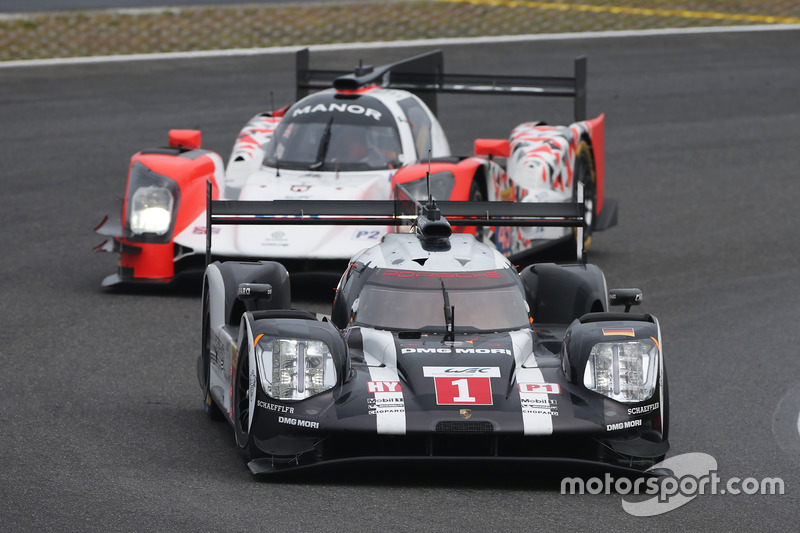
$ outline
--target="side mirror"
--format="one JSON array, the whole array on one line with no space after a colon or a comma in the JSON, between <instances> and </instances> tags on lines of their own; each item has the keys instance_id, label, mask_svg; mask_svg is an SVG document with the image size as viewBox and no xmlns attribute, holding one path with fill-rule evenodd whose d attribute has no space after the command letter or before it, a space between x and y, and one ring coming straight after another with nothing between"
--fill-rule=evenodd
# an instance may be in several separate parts
<instances>
[{"instance_id":1,"label":"side mirror","mask_svg":"<svg viewBox=\"0 0 800 533\"><path fill-rule=\"evenodd\" d=\"M510 154L510 142L506 139L476 139L474 143L474 153L477 155L483 155L508 158Z\"/></svg>"},{"instance_id":2,"label":"side mirror","mask_svg":"<svg viewBox=\"0 0 800 533\"><path fill-rule=\"evenodd\" d=\"M181 129L173 129L169 131L169 147L188 149L196 149L201 147L201 131L197 130Z\"/></svg>"},{"instance_id":3,"label":"side mirror","mask_svg":"<svg viewBox=\"0 0 800 533\"><path fill-rule=\"evenodd\" d=\"M272 298L272 287L270 284L252 283L241 283L238 288L237 297L238 299L243 301L250 300L264 299L268 301Z\"/></svg>"},{"instance_id":4,"label":"side mirror","mask_svg":"<svg viewBox=\"0 0 800 533\"><path fill-rule=\"evenodd\" d=\"M260 283L240 283L237 292L237 299L244 302L246 311L252 312L261 309L270 309L269 303L271 299L273 290L272 285Z\"/></svg>"},{"instance_id":5,"label":"side mirror","mask_svg":"<svg viewBox=\"0 0 800 533\"><path fill-rule=\"evenodd\" d=\"M643 295L641 290L636 288L630 288L626 289L612 289L609 293L609 304L612 306L625 306L625 312L627 313L633 305L639 305L643 300Z\"/></svg>"}]
</instances>

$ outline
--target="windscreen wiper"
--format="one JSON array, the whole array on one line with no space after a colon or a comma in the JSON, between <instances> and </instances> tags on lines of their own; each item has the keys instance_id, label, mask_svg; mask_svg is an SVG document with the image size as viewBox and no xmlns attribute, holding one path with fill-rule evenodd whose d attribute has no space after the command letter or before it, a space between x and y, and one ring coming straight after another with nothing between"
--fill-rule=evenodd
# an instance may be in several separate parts
<instances>
[{"instance_id":1,"label":"windscreen wiper","mask_svg":"<svg viewBox=\"0 0 800 533\"><path fill-rule=\"evenodd\" d=\"M454 341L454 306L451 307L448 293L445 287L443 280L440 280L441 283L444 301L444 311L446 327L446 334L444 339L446 342L450 342Z\"/></svg>"},{"instance_id":2,"label":"windscreen wiper","mask_svg":"<svg viewBox=\"0 0 800 533\"><path fill-rule=\"evenodd\" d=\"M320 143L315 162L308 169L315 170L320 169L323 165L330 141L331 135L332 125L334 118L332 115L327 123L321 138Z\"/></svg>"}]
</instances>

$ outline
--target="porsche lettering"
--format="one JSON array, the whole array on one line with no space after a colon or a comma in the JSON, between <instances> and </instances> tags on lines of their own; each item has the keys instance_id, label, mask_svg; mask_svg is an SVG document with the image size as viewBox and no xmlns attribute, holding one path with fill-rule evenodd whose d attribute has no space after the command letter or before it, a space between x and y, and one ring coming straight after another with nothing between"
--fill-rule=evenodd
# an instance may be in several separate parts
<instances>
[{"instance_id":1,"label":"porsche lettering","mask_svg":"<svg viewBox=\"0 0 800 533\"><path fill-rule=\"evenodd\" d=\"M407 271L387 270L381 275L402 278L451 278L468 279L491 278L495 279L503 277L501 273L496 271L470 272L437 272L415 271Z\"/></svg>"}]
</instances>

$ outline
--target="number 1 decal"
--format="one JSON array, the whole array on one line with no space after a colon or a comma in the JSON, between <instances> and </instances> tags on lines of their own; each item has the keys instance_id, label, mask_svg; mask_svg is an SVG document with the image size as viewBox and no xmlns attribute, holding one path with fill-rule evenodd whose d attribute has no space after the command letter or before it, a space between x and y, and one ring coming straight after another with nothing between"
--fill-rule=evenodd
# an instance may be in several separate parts
<instances>
[{"instance_id":1,"label":"number 1 decal","mask_svg":"<svg viewBox=\"0 0 800 533\"><path fill-rule=\"evenodd\" d=\"M434 377L437 405L492 405L491 379L487 377L464 377L457 379L450 377Z\"/></svg>"},{"instance_id":2,"label":"number 1 decal","mask_svg":"<svg viewBox=\"0 0 800 533\"><path fill-rule=\"evenodd\" d=\"M458 396L453 398L453 401L457 403L475 403L475 397L469 396L469 390L468 381L465 377L464 379L455 380L451 382L452 385L456 385L458 389Z\"/></svg>"}]
</instances>

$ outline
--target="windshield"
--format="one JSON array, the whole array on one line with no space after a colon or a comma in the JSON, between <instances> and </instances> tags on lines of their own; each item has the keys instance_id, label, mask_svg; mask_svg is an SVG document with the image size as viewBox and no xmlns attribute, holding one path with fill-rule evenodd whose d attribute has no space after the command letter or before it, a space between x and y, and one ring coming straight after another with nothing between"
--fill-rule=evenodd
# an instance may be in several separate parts
<instances>
[{"instance_id":1,"label":"windshield","mask_svg":"<svg viewBox=\"0 0 800 533\"><path fill-rule=\"evenodd\" d=\"M424 287L415 288L405 285L401 287L375 283L366 284L359 295L354 324L383 329L445 331L446 325L444 292L446 291L450 304L453 308L453 320L456 332L512 330L529 327L529 316L522 293L516 283L505 283L500 286L477 286L462 279L445 279L443 290L440 277L435 283L426 283Z\"/></svg>"},{"instance_id":2,"label":"windshield","mask_svg":"<svg viewBox=\"0 0 800 533\"><path fill-rule=\"evenodd\" d=\"M373 98L362 97L356 100L335 99L331 94L325 94L303 100L291 108L279 125L273 138L267 146L264 162L266 166L299 170L344 171L373 170L396 168L400 165L401 144L398 131L390 113L381 103Z\"/></svg>"}]
</instances>

